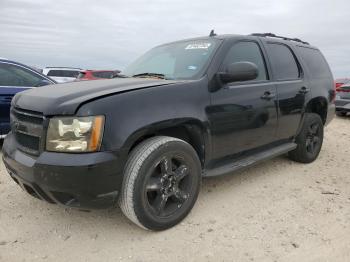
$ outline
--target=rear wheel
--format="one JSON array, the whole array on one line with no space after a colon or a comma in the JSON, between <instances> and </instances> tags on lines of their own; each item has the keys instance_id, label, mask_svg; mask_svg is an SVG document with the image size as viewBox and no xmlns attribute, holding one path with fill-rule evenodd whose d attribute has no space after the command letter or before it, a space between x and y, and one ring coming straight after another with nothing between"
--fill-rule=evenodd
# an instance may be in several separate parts
<instances>
[{"instance_id":1,"label":"rear wheel","mask_svg":"<svg viewBox=\"0 0 350 262\"><path fill-rule=\"evenodd\" d=\"M323 123L319 115L314 113L306 113L303 125L301 130L299 134L296 138L297 148L289 153L289 156L292 160L303 163L309 163L314 161L318 156L322 146L323 140L323 134L324 128Z\"/></svg>"},{"instance_id":2,"label":"rear wheel","mask_svg":"<svg viewBox=\"0 0 350 262\"><path fill-rule=\"evenodd\" d=\"M152 230L163 230L171 227L175 225L185 218L192 208L197 198L200 186L201 176L201 167L199 159L195 151L189 144L182 140L170 137L154 137L143 142L134 149L130 155L125 168L123 184L119 201L120 206L123 212L131 221L144 228Z\"/></svg>"}]
</instances>

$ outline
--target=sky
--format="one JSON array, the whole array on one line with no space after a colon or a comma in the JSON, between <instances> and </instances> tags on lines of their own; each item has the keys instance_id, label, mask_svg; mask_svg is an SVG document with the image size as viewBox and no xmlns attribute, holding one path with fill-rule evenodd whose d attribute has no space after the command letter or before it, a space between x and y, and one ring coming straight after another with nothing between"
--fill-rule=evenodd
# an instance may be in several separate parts
<instances>
[{"instance_id":1,"label":"sky","mask_svg":"<svg viewBox=\"0 0 350 262\"><path fill-rule=\"evenodd\" d=\"M350 77L350 34L347 26L350 26L350 0L261 0L249 1L227 0L214 1L200 0L153 0L143 1L131 0L125 1L111 0L0 0L0 56L27 64L40 67L51 66L70 66L88 69L122 69L140 55L156 45L182 39L208 35L212 28L219 34L248 34L258 32L272 32L280 35L299 38L320 48L328 61L335 77Z\"/></svg>"}]
</instances>

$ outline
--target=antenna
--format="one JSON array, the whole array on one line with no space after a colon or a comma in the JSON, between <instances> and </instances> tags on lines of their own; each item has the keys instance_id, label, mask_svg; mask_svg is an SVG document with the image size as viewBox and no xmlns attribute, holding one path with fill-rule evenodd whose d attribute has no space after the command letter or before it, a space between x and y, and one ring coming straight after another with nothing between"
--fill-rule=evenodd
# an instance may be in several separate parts
<instances>
[{"instance_id":1,"label":"antenna","mask_svg":"<svg viewBox=\"0 0 350 262\"><path fill-rule=\"evenodd\" d=\"M214 31L214 29L212 29L209 35L211 37L213 37L217 35Z\"/></svg>"}]
</instances>

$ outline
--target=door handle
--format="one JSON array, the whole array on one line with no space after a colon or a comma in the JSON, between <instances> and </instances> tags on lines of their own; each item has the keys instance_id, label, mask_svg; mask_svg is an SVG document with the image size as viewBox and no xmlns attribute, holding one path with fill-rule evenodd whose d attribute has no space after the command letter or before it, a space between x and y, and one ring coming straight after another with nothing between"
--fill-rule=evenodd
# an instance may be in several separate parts
<instances>
[{"instance_id":1,"label":"door handle","mask_svg":"<svg viewBox=\"0 0 350 262\"><path fill-rule=\"evenodd\" d=\"M311 90L309 88L303 87L299 90L300 95L301 94L305 94L309 92Z\"/></svg>"},{"instance_id":2,"label":"door handle","mask_svg":"<svg viewBox=\"0 0 350 262\"><path fill-rule=\"evenodd\" d=\"M268 91L266 91L261 97L261 99L266 100L270 100L276 97L276 96L275 94Z\"/></svg>"}]
</instances>

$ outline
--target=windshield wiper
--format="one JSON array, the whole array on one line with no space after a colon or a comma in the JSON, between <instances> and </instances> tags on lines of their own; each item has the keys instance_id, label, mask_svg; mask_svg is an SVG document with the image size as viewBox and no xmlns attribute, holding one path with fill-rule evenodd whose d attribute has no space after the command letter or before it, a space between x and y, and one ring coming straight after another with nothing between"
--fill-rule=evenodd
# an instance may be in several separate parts
<instances>
[{"instance_id":1,"label":"windshield wiper","mask_svg":"<svg viewBox=\"0 0 350 262\"><path fill-rule=\"evenodd\" d=\"M141 73L133 75L132 77L153 77L161 79L165 79L165 75L163 74L155 73L151 73L147 72L145 73Z\"/></svg>"}]
</instances>

